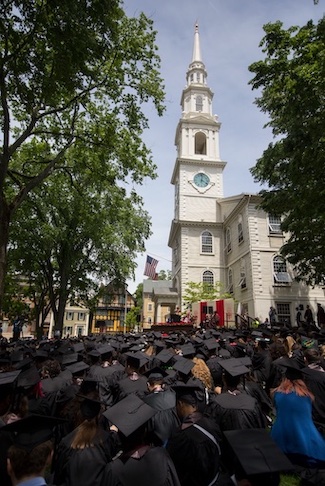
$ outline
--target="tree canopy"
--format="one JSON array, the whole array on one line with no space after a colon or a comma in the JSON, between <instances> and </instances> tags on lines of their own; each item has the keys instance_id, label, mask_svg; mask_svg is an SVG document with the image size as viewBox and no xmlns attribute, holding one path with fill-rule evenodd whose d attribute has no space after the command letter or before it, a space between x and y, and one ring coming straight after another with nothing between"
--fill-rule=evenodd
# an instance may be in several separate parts
<instances>
[{"instance_id":1,"label":"tree canopy","mask_svg":"<svg viewBox=\"0 0 325 486\"><path fill-rule=\"evenodd\" d=\"M31 193L58 170L69 178L75 178L78 174L95 175L97 183L97 192L121 184L128 185L141 184L145 177L156 177L155 168L150 152L142 141L142 132L148 125L142 109L143 103L152 102L160 115L163 111L164 92L159 72L160 64L152 21L142 13L136 18L128 18L121 7L121 0L72 0L18 0L3 0L0 5L0 116L3 134L0 150L0 311L4 287L10 226L17 210Z\"/></svg>"},{"instance_id":2,"label":"tree canopy","mask_svg":"<svg viewBox=\"0 0 325 486\"><path fill-rule=\"evenodd\" d=\"M185 307L188 308L191 304L196 303L202 301L210 301L230 297L230 295L222 291L222 285L219 281L214 285L204 282L188 282L186 285L184 294L183 298Z\"/></svg>"},{"instance_id":3,"label":"tree canopy","mask_svg":"<svg viewBox=\"0 0 325 486\"><path fill-rule=\"evenodd\" d=\"M310 21L302 27L295 26L285 30L281 22L264 25L265 35L261 42L265 59L252 64L249 68L255 75L251 82L252 87L260 92L256 102L257 106L269 116L268 126L273 130L274 140L266 149L251 171L256 181L266 184L267 188L261 191L263 198L262 207L268 212L282 217L282 230L288 233L288 239L281 250L283 254L293 266L297 277L311 284L324 284L325 268L324 250L325 246L325 186L324 182L325 152L325 17L316 24Z\"/></svg>"}]
</instances>

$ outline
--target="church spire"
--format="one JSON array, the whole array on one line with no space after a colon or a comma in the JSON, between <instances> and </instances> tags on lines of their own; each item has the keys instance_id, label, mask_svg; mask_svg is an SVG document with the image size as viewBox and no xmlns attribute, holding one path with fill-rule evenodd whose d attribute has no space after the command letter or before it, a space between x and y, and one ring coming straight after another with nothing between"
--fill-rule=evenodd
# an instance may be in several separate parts
<instances>
[{"instance_id":1,"label":"church spire","mask_svg":"<svg viewBox=\"0 0 325 486\"><path fill-rule=\"evenodd\" d=\"M194 43L192 61L192 63L197 61L198 62L202 62L200 46L199 31L199 27L197 21L195 27Z\"/></svg>"},{"instance_id":2,"label":"church spire","mask_svg":"<svg viewBox=\"0 0 325 486\"><path fill-rule=\"evenodd\" d=\"M197 21L195 25L194 42L192 60L189 66L187 73L187 86L194 84L199 85L206 85L207 72L206 71L205 66L202 60L200 46L199 29Z\"/></svg>"}]
</instances>

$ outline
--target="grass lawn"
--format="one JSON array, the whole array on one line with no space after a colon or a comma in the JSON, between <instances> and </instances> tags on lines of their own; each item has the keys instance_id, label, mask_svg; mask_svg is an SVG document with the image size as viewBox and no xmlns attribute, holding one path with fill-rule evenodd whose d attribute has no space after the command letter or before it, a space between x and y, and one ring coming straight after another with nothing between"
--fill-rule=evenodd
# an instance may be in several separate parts
<instances>
[{"instance_id":1,"label":"grass lawn","mask_svg":"<svg viewBox=\"0 0 325 486\"><path fill-rule=\"evenodd\" d=\"M300 484L300 478L298 475L294 475L294 474L292 475L281 475L281 477L280 486L299 486Z\"/></svg>"}]
</instances>

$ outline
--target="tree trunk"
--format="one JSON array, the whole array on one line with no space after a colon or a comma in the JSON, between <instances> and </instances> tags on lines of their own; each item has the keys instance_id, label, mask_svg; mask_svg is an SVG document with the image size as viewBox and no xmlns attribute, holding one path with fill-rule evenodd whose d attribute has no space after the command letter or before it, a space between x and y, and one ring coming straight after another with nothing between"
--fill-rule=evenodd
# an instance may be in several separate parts
<instances>
[{"instance_id":1,"label":"tree trunk","mask_svg":"<svg viewBox=\"0 0 325 486\"><path fill-rule=\"evenodd\" d=\"M9 238L10 212L9 208L4 198L3 193L0 196L0 314L2 313L2 309L4 294L5 284L5 280L7 269L7 250Z\"/></svg>"}]
</instances>

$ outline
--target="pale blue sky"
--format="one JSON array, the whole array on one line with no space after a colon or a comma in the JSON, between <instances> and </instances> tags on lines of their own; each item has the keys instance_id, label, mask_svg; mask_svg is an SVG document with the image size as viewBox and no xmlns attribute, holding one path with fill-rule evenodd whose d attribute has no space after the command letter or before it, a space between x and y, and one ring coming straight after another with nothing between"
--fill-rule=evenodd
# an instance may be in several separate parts
<instances>
[{"instance_id":1,"label":"pale blue sky","mask_svg":"<svg viewBox=\"0 0 325 486\"><path fill-rule=\"evenodd\" d=\"M155 181L147 180L139 190L144 199L146 210L151 214L153 234L146 244L147 252L137 258L136 280L128 282L128 289L132 294L144 278L143 273L147 253L160 261L156 270L171 269L171 251L167 244L173 212L174 193L170 180L176 157L174 141L176 127L181 114L180 100L187 70L192 54L195 21L199 23L200 40L202 57L208 73L208 84L214 93L213 110L222 123L220 134L220 155L227 163L224 173L224 195L228 196L244 192L257 193L260 188L255 184L249 171L272 139L270 130L262 128L267 119L254 104L255 95L248 83L252 76L248 69L250 63L264 58L259 45L263 35L263 25L277 20L281 20L286 28L292 25L304 25L308 19L319 20L324 14L325 0L320 0L317 6L312 0L124 0L124 8L130 17L142 11L153 20L157 35L157 43L162 63L161 73L165 83L166 95L166 111L163 117L159 118L152 107L148 107L145 111L149 119L149 128L143 138L151 150L158 169L158 177Z\"/></svg>"}]
</instances>

